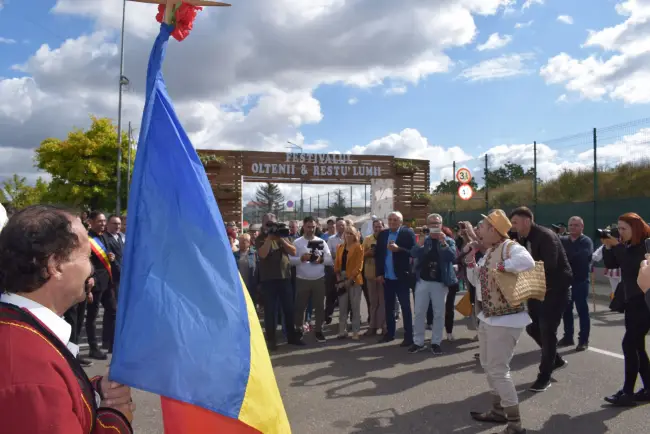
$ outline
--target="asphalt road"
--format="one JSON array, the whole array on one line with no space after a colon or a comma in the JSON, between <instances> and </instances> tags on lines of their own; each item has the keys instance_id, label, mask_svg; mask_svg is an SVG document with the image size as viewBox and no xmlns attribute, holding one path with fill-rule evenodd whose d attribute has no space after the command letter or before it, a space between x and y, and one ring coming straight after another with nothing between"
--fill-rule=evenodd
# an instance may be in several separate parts
<instances>
[{"instance_id":1,"label":"asphalt road","mask_svg":"<svg viewBox=\"0 0 650 434\"><path fill-rule=\"evenodd\" d=\"M465 320L457 319L454 332L456 341L442 344L446 355L435 357L429 353L409 354L399 346L399 340L386 344L377 344L376 340L364 339L359 342L335 340L335 327L330 326L328 343L318 344L310 335L305 338L309 345L300 349L282 345L272 357L276 376L293 431L297 434L336 434L353 433L394 434L415 433L464 434L497 433L502 428L476 423L468 416L469 410L484 410L491 404L485 377L473 354L477 352L478 343L471 341L475 333L467 329ZM623 364L620 345L623 334L623 317L598 306L592 317L591 349L578 354L571 349L562 349L570 365L555 374L552 387L544 393L534 394L526 390L536 377L539 352L534 342L525 334L518 345L512 368L520 397L523 421L529 433L562 434L641 433L650 432L648 427L649 406L623 410L608 407L602 398L622 388ZM137 434L163 433L158 396L135 390L134 399L138 406L134 427ZM106 372L107 363L97 362L87 371L92 375Z\"/></svg>"}]
</instances>

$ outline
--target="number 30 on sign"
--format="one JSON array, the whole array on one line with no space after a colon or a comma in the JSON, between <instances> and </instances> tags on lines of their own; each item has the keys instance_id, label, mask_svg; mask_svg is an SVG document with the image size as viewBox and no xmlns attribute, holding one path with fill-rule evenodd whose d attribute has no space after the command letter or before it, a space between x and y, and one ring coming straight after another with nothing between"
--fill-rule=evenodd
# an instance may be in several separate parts
<instances>
[{"instance_id":1,"label":"number 30 on sign","mask_svg":"<svg viewBox=\"0 0 650 434\"><path fill-rule=\"evenodd\" d=\"M456 173L456 180L461 184L469 184L472 179L471 173L469 169L465 168L460 168Z\"/></svg>"},{"instance_id":2,"label":"number 30 on sign","mask_svg":"<svg viewBox=\"0 0 650 434\"><path fill-rule=\"evenodd\" d=\"M458 192L458 196L463 200L470 200L473 196L474 192L472 187L468 184L464 184L459 187Z\"/></svg>"}]
</instances>

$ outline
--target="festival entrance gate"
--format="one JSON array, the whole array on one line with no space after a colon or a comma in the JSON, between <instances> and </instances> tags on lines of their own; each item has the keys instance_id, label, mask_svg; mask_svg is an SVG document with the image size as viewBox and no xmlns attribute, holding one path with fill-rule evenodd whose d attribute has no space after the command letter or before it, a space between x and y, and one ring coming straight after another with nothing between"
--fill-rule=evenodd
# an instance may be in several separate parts
<instances>
[{"instance_id":1,"label":"festival entrance gate","mask_svg":"<svg viewBox=\"0 0 650 434\"><path fill-rule=\"evenodd\" d=\"M419 226L424 224L428 211L430 183L429 160L412 160L383 156L316 153L295 153L239 151L197 150L203 162L224 221L242 222L242 188L244 182L253 182L367 185L371 185L371 213L384 220L393 209L402 212L407 223L414 221Z\"/></svg>"}]
</instances>

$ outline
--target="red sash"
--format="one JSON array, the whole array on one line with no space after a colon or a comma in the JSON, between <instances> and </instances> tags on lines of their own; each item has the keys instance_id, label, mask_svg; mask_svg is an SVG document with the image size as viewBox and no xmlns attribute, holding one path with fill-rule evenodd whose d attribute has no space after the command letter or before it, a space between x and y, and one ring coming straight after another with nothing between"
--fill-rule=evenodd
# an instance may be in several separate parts
<instances>
[{"instance_id":1,"label":"red sash","mask_svg":"<svg viewBox=\"0 0 650 434\"><path fill-rule=\"evenodd\" d=\"M104 266L108 272L109 276L112 282L112 271L106 248L99 237L94 238L89 236L90 244L92 252L97 256L100 261Z\"/></svg>"}]
</instances>

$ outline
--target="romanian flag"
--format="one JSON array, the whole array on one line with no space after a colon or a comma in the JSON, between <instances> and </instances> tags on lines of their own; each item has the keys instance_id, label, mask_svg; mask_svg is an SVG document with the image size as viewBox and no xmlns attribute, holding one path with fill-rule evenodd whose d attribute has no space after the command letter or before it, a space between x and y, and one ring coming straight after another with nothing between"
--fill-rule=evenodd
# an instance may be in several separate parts
<instances>
[{"instance_id":1,"label":"romanian flag","mask_svg":"<svg viewBox=\"0 0 650 434\"><path fill-rule=\"evenodd\" d=\"M291 431L274 375L258 319L233 257L222 218L202 164L178 119L166 89L161 69L172 27L163 23L149 59L145 105L129 201L129 226L120 291L115 344L110 373L111 380L161 396L165 430L166 434L233 434L246 433L287 434Z\"/></svg>"}]
</instances>

